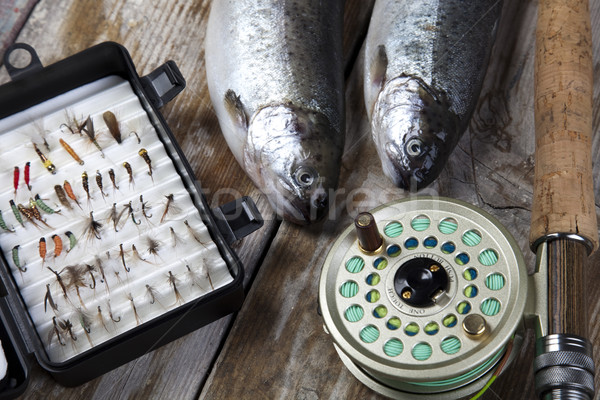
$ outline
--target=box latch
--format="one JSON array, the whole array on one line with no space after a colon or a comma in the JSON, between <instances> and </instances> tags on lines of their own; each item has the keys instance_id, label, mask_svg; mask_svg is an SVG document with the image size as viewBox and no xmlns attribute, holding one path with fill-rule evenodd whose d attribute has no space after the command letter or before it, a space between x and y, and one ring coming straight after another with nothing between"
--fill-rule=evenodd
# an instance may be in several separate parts
<instances>
[{"instance_id":1,"label":"box latch","mask_svg":"<svg viewBox=\"0 0 600 400\"><path fill-rule=\"evenodd\" d=\"M230 244L248 235L263 226L264 221L254 202L250 197L245 196L213 209L212 210L218 228L224 237L227 243Z\"/></svg>"},{"instance_id":2,"label":"box latch","mask_svg":"<svg viewBox=\"0 0 600 400\"><path fill-rule=\"evenodd\" d=\"M145 90L147 95L152 103L156 108L160 108L165 104L169 102L185 88L186 82L174 61L170 60L165 63L144 77L140 78L142 86Z\"/></svg>"}]
</instances>

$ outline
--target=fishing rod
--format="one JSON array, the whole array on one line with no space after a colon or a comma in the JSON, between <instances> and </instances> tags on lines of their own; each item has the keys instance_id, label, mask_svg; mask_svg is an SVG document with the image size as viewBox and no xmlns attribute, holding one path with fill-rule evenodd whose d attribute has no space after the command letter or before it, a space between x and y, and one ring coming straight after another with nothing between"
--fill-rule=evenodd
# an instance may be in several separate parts
<instances>
[{"instance_id":1,"label":"fishing rod","mask_svg":"<svg viewBox=\"0 0 600 400\"><path fill-rule=\"evenodd\" d=\"M569 1L565 0L542 0L539 4L536 37L535 82L535 152L534 193L531 220L530 242L532 250L537 253L538 267L548 269L548 322L538 334L534 367L536 378L536 391L540 399L578 399L585 400L594 398L594 364L592 356L592 345L587 338L587 322L584 266L587 257L598 248L598 230L594 200L591 153L592 137L592 102L593 80L591 25L588 0Z\"/></svg>"}]
</instances>

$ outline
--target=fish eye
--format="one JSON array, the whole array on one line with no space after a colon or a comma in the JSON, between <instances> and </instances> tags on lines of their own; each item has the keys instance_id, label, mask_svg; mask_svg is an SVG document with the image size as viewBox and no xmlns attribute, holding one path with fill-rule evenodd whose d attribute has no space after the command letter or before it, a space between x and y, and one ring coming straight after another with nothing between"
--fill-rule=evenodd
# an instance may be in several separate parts
<instances>
[{"instance_id":1,"label":"fish eye","mask_svg":"<svg viewBox=\"0 0 600 400\"><path fill-rule=\"evenodd\" d=\"M306 187L310 187L314 181L317 175L316 171L309 167L302 166L295 171L293 175L295 181L299 186Z\"/></svg>"},{"instance_id":2,"label":"fish eye","mask_svg":"<svg viewBox=\"0 0 600 400\"><path fill-rule=\"evenodd\" d=\"M423 143L420 139L416 138L413 138L408 141L406 145L406 149L407 153L411 156L416 157L422 154L422 147Z\"/></svg>"}]
</instances>

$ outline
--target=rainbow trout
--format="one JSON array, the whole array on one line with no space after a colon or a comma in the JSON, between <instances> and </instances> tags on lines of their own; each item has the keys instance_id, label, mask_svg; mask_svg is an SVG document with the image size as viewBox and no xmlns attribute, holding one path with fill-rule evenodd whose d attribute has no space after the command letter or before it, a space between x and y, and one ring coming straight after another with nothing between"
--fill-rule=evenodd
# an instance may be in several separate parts
<instances>
[{"instance_id":1,"label":"rainbow trout","mask_svg":"<svg viewBox=\"0 0 600 400\"><path fill-rule=\"evenodd\" d=\"M322 1L312 0L281 1L275 0L219 0L212 2L207 29L205 51L206 71L210 96L225 138L234 156L259 189L265 193L276 213L286 219L299 224L307 224L323 217L328 209L330 197L337 186L344 141L344 109L342 41L343 0Z\"/></svg>"},{"instance_id":2,"label":"rainbow trout","mask_svg":"<svg viewBox=\"0 0 600 400\"><path fill-rule=\"evenodd\" d=\"M502 0L461 1L457 0L376 0L366 41L364 95L373 136L384 172L397 186L413 190L423 188L436 179L468 125L479 96L493 45L502 7Z\"/></svg>"}]
</instances>

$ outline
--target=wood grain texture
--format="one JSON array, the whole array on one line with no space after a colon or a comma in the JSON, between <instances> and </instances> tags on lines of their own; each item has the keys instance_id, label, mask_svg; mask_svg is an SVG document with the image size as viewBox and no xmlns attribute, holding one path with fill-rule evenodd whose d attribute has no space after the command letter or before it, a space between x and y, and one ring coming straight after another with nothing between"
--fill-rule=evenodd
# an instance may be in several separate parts
<instances>
[{"instance_id":1,"label":"wood grain texture","mask_svg":"<svg viewBox=\"0 0 600 400\"><path fill-rule=\"evenodd\" d=\"M247 270L248 297L241 311L199 330L77 388L63 388L38 366L33 367L30 385L22 399L111 399L115 398L238 399L382 399L354 378L340 361L317 313L317 287L322 263L331 244L357 213L408 194L394 187L383 174L370 135L362 98L362 59L348 63L347 100L347 139L337 200L327 220L309 229L278 222L264 198L253 186L227 148L211 106L204 74L204 32L211 1L157 0L152 1L96 0L69 1L47 0L39 3L16 39L34 46L44 64L49 64L104 40L118 41L128 48L139 72L144 75L168 59L175 59L188 83L186 90L161 110L207 194L212 207L243 193L253 196L267 221L264 228L234 246ZM528 242L533 176L533 57L537 0L505 0L504 14L477 110L468 129L438 180L422 193L453 197L478 205L499 219L517 239L531 272L535 261ZM533 332L529 332L516 360L481 400L524 400L534 398L532 365L534 341ZM344 48L347 60L354 60L361 47L373 1L350 0L346 2ZM597 252L590 260L585 275L587 286L584 300L588 303L589 337L597 347L600 341L600 257ZM591 6L595 84L593 110L593 124L596 134L600 125L600 2L592 1ZM595 134L592 143L595 188L600 188L600 135ZM8 80L5 69L0 69L0 84ZM600 366L600 347L595 350L595 363Z\"/></svg>"},{"instance_id":2,"label":"wood grain texture","mask_svg":"<svg viewBox=\"0 0 600 400\"><path fill-rule=\"evenodd\" d=\"M2 0L0 3L0 54L3 54L6 48L13 43L18 34L34 6L37 4L38 0ZM4 62L0 58L0 66Z\"/></svg>"},{"instance_id":3,"label":"wood grain texture","mask_svg":"<svg viewBox=\"0 0 600 400\"><path fill-rule=\"evenodd\" d=\"M588 1L545 0L540 2L537 21L535 69L535 133L536 137L535 176L530 243L546 235L556 233L569 233L581 235L593 243L594 249L598 248L598 227L594 204L591 151L592 133L592 97L593 83L592 36Z\"/></svg>"}]
</instances>

